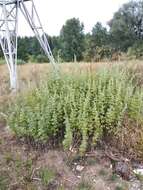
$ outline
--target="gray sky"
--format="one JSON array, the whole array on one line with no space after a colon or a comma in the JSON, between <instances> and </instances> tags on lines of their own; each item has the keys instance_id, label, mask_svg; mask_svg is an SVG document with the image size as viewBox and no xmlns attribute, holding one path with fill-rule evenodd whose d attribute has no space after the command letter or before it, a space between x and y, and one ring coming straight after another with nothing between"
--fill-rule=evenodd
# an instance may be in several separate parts
<instances>
[{"instance_id":1,"label":"gray sky","mask_svg":"<svg viewBox=\"0 0 143 190\"><path fill-rule=\"evenodd\" d=\"M122 4L128 2L128 0L34 0L37 9L43 25L46 32L47 33L52 36L54 35L58 35L60 31L61 27L62 27L66 20L74 17L79 18L81 22L83 22L85 26L85 32L90 32L92 28L96 23L98 21L102 22L104 26L110 19L111 19L113 15L118 9ZM20 16L19 25L19 34L23 36L28 35L32 35L32 34L24 20L25 19Z\"/></svg>"}]
</instances>

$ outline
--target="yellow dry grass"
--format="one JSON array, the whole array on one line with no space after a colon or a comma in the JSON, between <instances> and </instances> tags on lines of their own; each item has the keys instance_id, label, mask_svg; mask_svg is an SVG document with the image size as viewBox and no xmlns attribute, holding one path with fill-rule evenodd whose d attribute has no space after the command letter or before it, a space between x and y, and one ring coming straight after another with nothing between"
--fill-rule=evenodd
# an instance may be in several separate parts
<instances>
[{"instance_id":1,"label":"yellow dry grass","mask_svg":"<svg viewBox=\"0 0 143 190\"><path fill-rule=\"evenodd\" d=\"M48 64L27 64L19 66L18 67L18 74L19 88L22 89L28 88L36 84L37 84L37 82L47 74L51 72L52 72L52 67ZM78 74L82 73L86 71L87 72L95 71L99 66L107 65L107 63L68 63L65 63L58 65L59 70L65 73L74 73L72 74L78 73ZM9 93L9 76L8 69L6 65L1 65L0 68L0 96L5 95Z\"/></svg>"},{"instance_id":2,"label":"yellow dry grass","mask_svg":"<svg viewBox=\"0 0 143 190\"><path fill-rule=\"evenodd\" d=\"M48 64L42 63L44 64L35 64L29 63L27 64L18 66L18 73L19 89L22 90L29 88L30 88L38 83L41 78L44 78L45 75L52 72L52 67ZM63 72L63 73L78 74L86 72L93 72L97 70L101 67L106 67L106 66L110 67L110 66L118 64L123 65L132 65L132 67L136 67L136 65L138 65L143 66L142 61L125 61L123 62L107 62L91 63L87 63L83 62L79 63L63 63L58 65L59 70ZM9 94L9 76L8 69L6 65L0 65L0 97L4 95L4 96Z\"/></svg>"}]
</instances>

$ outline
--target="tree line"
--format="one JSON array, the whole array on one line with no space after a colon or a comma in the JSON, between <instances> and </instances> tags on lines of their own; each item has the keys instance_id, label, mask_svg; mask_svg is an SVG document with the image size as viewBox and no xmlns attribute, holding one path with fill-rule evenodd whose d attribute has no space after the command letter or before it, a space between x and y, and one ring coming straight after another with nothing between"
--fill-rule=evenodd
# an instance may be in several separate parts
<instances>
[{"instance_id":1,"label":"tree line","mask_svg":"<svg viewBox=\"0 0 143 190\"><path fill-rule=\"evenodd\" d=\"M132 58L143 58L143 0L132 0L125 4L115 13L113 17L108 23L108 28L103 26L100 22L97 22L90 33L84 33L84 25L79 19L75 18L70 19L66 21L61 30L59 36L48 36L50 46L54 55L55 59L60 62L83 61L98 61L106 59L114 60L115 59L122 55L125 55ZM35 37L18 37L18 59L24 60L25 62L29 61L36 62L46 62L48 61L37 40Z\"/></svg>"}]
</instances>

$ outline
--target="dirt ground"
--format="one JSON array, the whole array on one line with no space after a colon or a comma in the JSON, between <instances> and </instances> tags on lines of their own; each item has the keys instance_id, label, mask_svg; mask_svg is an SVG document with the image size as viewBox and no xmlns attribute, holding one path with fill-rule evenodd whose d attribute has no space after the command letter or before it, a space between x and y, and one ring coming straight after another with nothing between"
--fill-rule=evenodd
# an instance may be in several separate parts
<instances>
[{"instance_id":1,"label":"dirt ground","mask_svg":"<svg viewBox=\"0 0 143 190\"><path fill-rule=\"evenodd\" d=\"M18 141L5 125L1 123L0 126L0 186L0 190L136 190L136 188L132 188L132 183L125 181L120 177L113 173L111 160L106 157L102 151L97 151L87 154L85 158L80 157L73 152L66 153L60 150L35 150L24 143Z\"/></svg>"},{"instance_id":2,"label":"dirt ground","mask_svg":"<svg viewBox=\"0 0 143 190\"><path fill-rule=\"evenodd\" d=\"M100 150L95 151L86 155L86 157L82 158L73 151L65 153L63 150L46 150L41 147L37 150L26 144L24 140L19 141L9 130L4 123L0 122L0 190L143 190L140 180L126 181L119 176L113 172L113 164L109 158L105 156L104 152ZM32 87L36 85L43 76L43 73L47 74L48 69L48 65L32 65L24 65L19 67L19 75L20 87L23 89L27 89ZM1 73L0 78L0 111L2 106L8 102L9 98L9 83L8 74L6 66L0 66ZM74 68L72 63L70 64L66 64L60 66L64 68L64 72L76 73L76 69L81 72L97 70L99 66L98 64L82 64L82 63L75 67Z\"/></svg>"}]
</instances>

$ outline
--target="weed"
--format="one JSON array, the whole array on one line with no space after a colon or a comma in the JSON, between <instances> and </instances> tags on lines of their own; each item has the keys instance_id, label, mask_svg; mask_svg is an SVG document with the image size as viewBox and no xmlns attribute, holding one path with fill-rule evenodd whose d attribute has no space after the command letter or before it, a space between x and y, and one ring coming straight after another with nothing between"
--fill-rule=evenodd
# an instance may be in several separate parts
<instances>
[{"instance_id":1,"label":"weed","mask_svg":"<svg viewBox=\"0 0 143 190\"><path fill-rule=\"evenodd\" d=\"M58 190L65 190L65 188L63 187L59 187Z\"/></svg>"},{"instance_id":2,"label":"weed","mask_svg":"<svg viewBox=\"0 0 143 190\"><path fill-rule=\"evenodd\" d=\"M116 174L113 173L110 177L110 179L108 180L115 181L119 178Z\"/></svg>"},{"instance_id":3,"label":"weed","mask_svg":"<svg viewBox=\"0 0 143 190\"><path fill-rule=\"evenodd\" d=\"M3 171L0 171L0 190L7 190L8 188L9 180L10 180L8 175L7 172Z\"/></svg>"},{"instance_id":4,"label":"weed","mask_svg":"<svg viewBox=\"0 0 143 190\"><path fill-rule=\"evenodd\" d=\"M37 186L33 184L29 183L27 183L26 185L25 183L26 189L27 190L38 190Z\"/></svg>"},{"instance_id":5,"label":"weed","mask_svg":"<svg viewBox=\"0 0 143 190\"><path fill-rule=\"evenodd\" d=\"M49 183L53 181L55 178L55 172L53 170L49 169L40 169L39 173L39 177L40 177L43 184L44 185L49 185Z\"/></svg>"},{"instance_id":6,"label":"weed","mask_svg":"<svg viewBox=\"0 0 143 190\"><path fill-rule=\"evenodd\" d=\"M27 159L24 164L24 165L27 169L31 169L33 164L33 163L32 159Z\"/></svg>"},{"instance_id":7,"label":"weed","mask_svg":"<svg viewBox=\"0 0 143 190\"><path fill-rule=\"evenodd\" d=\"M142 182L143 182L143 175L141 174L136 174L136 178Z\"/></svg>"},{"instance_id":8,"label":"weed","mask_svg":"<svg viewBox=\"0 0 143 190\"><path fill-rule=\"evenodd\" d=\"M87 164L90 166L94 165L98 163L98 160L95 158L89 157L87 160Z\"/></svg>"},{"instance_id":9,"label":"weed","mask_svg":"<svg viewBox=\"0 0 143 190\"><path fill-rule=\"evenodd\" d=\"M103 169L102 168L99 172L99 175L104 176L108 175L107 174L107 171Z\"/></svg>"},{"instance_id":10,"label":"weed","mask_svg":"<svg viewBox=\"0 0 143 190\"><path fill-rule=\"evenodd\" d=\"M30 159L26 160L23 164L23 166L26 170L26 174L24 178L26 180L24 181L31 182L32 179L31 178L33 170L32 165L33 167L33 161Z\"/></svg>"},{"instance_id":11,"label":"weed","mask_svg":"<svg viewBox=\"0 0 143 190\"><path fill-rule=\"evenodd\" d=\"M123 186L119 185L117 186L116 186L115 190L125 190L125 188Z\"/></svg>"},{"instance_id":12,"label":"weed","mask_svg":"<svg viewBox=\"0 0 143 190\"><path fill-rule=\"evenodd\" d=\"M86 181L82 181L78 186L77 190L92 190L92 186L87 182Z\"/></svg>"},{"instance_id":13,"label":"weed","mask_svg":"<svg viewBox=\"0 0 143 190\"><path fill-rule=\"evenodd\" d=\"M9 164L14 161L13 156L11 153L6 153L5 156L5 160L7 164Z\"/></svg>"},{"instance_id":14,"label":"weed","mask_svg":"<svg viewBox=\"0 0 143 190\"><path fill-rule=\"evenodd\" d=\"M4 144L3 143L3 140L1 138L0 140L0 145Z\"/></svg>"}]
</instances>

